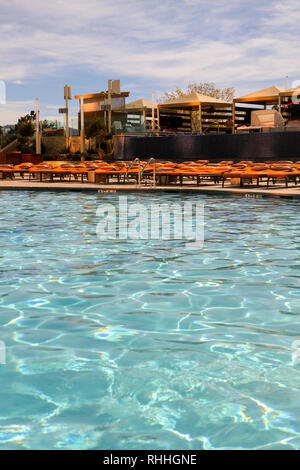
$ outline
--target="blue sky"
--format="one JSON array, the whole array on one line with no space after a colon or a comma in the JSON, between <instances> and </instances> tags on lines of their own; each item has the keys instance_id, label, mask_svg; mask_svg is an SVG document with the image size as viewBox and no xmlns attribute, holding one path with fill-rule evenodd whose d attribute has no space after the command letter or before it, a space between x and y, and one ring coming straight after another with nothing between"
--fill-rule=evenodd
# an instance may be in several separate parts
<instances>
[{"instance_id":1,"label":"blue sky","mask_svg":"<svg viewBox=\"0 0 300 470\"><path fill-rule=\"evenodd\" d=\"M150 99L153 90L157 96L178 86L184 87L191 82L214 81L218 87L235 86L237 95L272 85L284 86L284 76L289 75L290 82L300 79L298 68L298 54L300 13L298 1L292 0L251 2L242 0L215 0L211 2L199 0L53 0L49 2L44 0L0 0L1 13L0 36L0 80L5 80L7 105L0 105L0 124L16 122L18 116L33 110L35 98L39 97L41 106L41 118L59 119L57 108L63 105L63 86L67 83L73 86L74 94L102 91L107 88L107 78L121 78L121 89L132 92L128 101L141 98ZM77 101L71 100L71 114L76 117Z\"/></svg>"}]
</instances>

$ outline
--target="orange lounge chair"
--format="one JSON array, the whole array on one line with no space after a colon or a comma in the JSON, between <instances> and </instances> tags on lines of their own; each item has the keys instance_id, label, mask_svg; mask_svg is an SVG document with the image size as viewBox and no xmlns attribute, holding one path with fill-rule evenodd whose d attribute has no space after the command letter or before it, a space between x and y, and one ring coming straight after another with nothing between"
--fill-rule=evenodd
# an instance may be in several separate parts
<instances>
[{"instance_id":1,"label":"orange lounge chair","mask_svg":"<svg viewBox=\"0 0 300 470\"><path fill-rule=\"evenodd\" d=\"M231 170L223 174L222 186L223 188L226 180L226 179L230 178L236 178L240 179L240 187L243 187L244 181L245 180L249 180L256 179L257 183L257 186L259 186L259 182L262 177L266 177L267 175L268 168L262 167L246 167L245 169L241 170Z\"/></svg>"},{"instance_id":2,"label":"orange lounge chair","mask_svg":"<svg viewBox=\"0 0 300 470\"><path fill-rule=\"evenodd\" d=\"M277 164L275 165L270 165L270 169L267 172L267 188L269 187L269 183L271 179L274 185L280 179L285 181L285 186L288 187L288 183L290 179L294 179L295 182L298 171L295 168L295 170L290 166L285 164L283 165Z\"/></svg>"},{"instance_id":3,"label":"orange lounge chair","mask_svg":"<svg viewBox=\"0 0 300 470\"><path fill-rule=\"evenodd\" d=\"M15 172L13 165L9 164L0 164L0 172L4 177L9 176L11 180L12 179L14 178L14 170Z\"/></svg>"}]
</instances>

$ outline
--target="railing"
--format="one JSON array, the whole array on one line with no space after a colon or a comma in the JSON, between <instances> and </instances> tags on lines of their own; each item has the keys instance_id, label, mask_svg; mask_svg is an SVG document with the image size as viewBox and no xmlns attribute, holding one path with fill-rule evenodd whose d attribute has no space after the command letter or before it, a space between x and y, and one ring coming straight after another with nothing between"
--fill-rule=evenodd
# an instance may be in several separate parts
<instances>
[{"instance_id":1,"label":"railing","mask_svg":"<svg viewBox=\"0 0 300 470\"><path fill-rule=\"evenodd\" d=\"M137 161L138 163L138 185L140 185L141 181L141 170L140 163L141 163L139 158L135 158L134 160L127 169L126 173L126 177L128 180L128 175L129 171L133 166Z\"/></svg>"},{"instance_id":2,"label":"railing","mask_svg":"<svg viewBox=\"0 0 300 470\"><path fill-rule=\"evenodd\" d=\"M189 131L176 131L178 130L170 131L155 131L136 133L132 133L134 132L128 133L120 132L119 134L115 134L116 136L137 137L164 137L177 135L181 136L188 135L201 135L207 132L207 131L213 129L211 128L216 127L216 129L213 133L224 133L225 135L226 127L223 123L223 125L216 126L216 124L217 123L209 123L209 124L204 130L201 134L199 130Z\"/></svg>"},{"instance_id":3,"label":"railing","mask_svg":"<svg viewBox=\"0 0 300 470\"><path fill-rule=\"evenodd\" d=\"M143 166L141 173L141 179L143 176L143 174L148 165L150 165L153 161L153 186L156 186L156 162L155 158L150 158L147 163Z\"/></svg>"}]
</instances>

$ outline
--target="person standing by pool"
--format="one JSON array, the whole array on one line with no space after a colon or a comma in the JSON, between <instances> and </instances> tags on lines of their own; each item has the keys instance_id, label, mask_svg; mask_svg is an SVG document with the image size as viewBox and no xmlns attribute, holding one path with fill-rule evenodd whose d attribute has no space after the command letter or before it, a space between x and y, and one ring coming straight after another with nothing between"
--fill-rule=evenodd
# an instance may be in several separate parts
<instances>
[{"instance_id":1,"label":"person standing by pool","mask_svg":"<svg viewBox=\"0 0 300 470\"><path fill-rule=\"evenodd\" d=\"M227 118L226 125L226 134L232 134L233 130L233 122L231 118L229 118L228 120Z\"/></svg>"}]
</instances>

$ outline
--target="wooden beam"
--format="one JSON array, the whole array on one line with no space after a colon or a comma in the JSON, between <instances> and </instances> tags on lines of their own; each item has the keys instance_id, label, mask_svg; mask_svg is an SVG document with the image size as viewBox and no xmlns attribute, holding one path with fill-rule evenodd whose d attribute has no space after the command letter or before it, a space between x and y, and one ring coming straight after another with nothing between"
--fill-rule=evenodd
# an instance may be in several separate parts
<instances>
[{"instance_id":1,"label":"wooden beam","mask_svg":"<svg viewBox=\"0 0 300 470\"><path fill-rule=\"evenodd\" d=\"M201 103L199 103L199 131L201 135L202 133L202 116Z\"/></svg>"},{"instance_id":2,"label":"wooden beam","mask_svg":"<svg viewBox=\"0 0 300 470\"><path fill-rule=\"evenodd\" d=\"M146 132L146 112L147 108L145 106L143 109L143 121L144 129Z\"/></svg>"},{"instance_id":3,"label":"wooden beam","mask_svg":"<svg viewBox=\"0 0 300 470\"><path fill-rule=\"evenodd\" d=\"M112 119L111 104L111 80L108 80L108 93L107 97L108 111L108 133L112 133L111 132L112 126L111 128L112 123Z\"/></svg>"},{"instance_id":4,"label":"wooden beam","mask_svg":"<svg viewBox=\"0 0 300 470\"><path fill-rule=\"evenodd\" d=\"M84 113L83 98L82 96L79 102L80 116L80 150L82 154L85 152L85 139L84 120ZM84 157L82 157L82 161L84 161Z\"/></svg>"},{"instance_id":5,"label":"wooden beam","mask_svg":"<svg viewBox=\"0 0 300 470\"><path fill-rule=\"evenodd\" d=\"M90 94L80 95L75 95L75 99L80 99L80 98L82 95L84 99L93 99L104 98L108 96L108 92L101 92L99 93ZM111 92L111 96L112 98L123 97L128 97L130 94L130 92L121 92L120 94L112 93Z\"/></svg>"},{"instance_id":6,"label":"wooden beam","mask_svg":"<svg viewBox=\"0 0 300 470\"><path fill-rule=\"evenodd\" d=\"M281 97L279 94L278 103L278 110L281 115Z\"/></svg>"}]
</instances>

